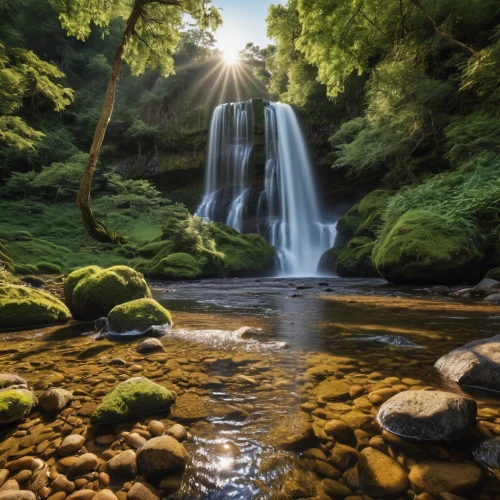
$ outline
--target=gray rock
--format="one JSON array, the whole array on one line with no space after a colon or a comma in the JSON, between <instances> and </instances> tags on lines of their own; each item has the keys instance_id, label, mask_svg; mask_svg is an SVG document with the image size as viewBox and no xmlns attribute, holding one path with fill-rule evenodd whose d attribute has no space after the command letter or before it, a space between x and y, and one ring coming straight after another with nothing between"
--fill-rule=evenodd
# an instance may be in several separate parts
<instances>
[{"instance_id":1,"label":"gray rock","mask_svg":"<svg viewBox=\"0 0 500 500\"><path fill-rule=\"evenodd\" d=\"M137 348L137 352L144 354L155 352L165 351L162 344L157 338L149 338L144 340L139 344Z\"/></svg>"},{"instance_id":2,"label":"gray rock","mask_svg":"<svg viewBox=\"0 0 500 500\"><path fill-rule=\"evenodd\" d=\"M445 295L445 296L449 294L451 290L448 286L442 285L437 285L439 286L434 286L431 290L432 293L435 294L441 295Z\"/></svg>"},{"instance_id":3,"label":"gray rock","mask_svg":"<svg viewBox=\"0 0 500 500\"><path fill-rule=\"evenodd\" d=\"M44 412L51 413L56 413L62 410L69 404L73 401L73 397L72 393L64 389L60 388L49 388L40 395L39 399L39 403L41 408Z\"/></svg>"},{"instance_id":4,"label":"gray rock","mask_svg":"<svg viewBox=\"0 0 500 500\"><path fill-rule=\"evenodd\" d=\"M381 406L376 419L384 429L396 435L411 439L440 441L454 439L462 434L474 424L477 412L477 406L474 400L450 393L438 391L406 391L393 396Z\"/></svg>"},{"instance_id":5,"label":"gray rock","mask_svg":"<svg viewBox=\"0 0 500 500\"><path fill-rule=\"evenodd\" d=\"M460 384L485 389L500 391L500 335L489 338L474 341L456 349L441 357L434 365L441 375Z\"/></svg>"},{"instance_id":6,"label":"gray rock","mask_svg":"<svg viewBox=\"0 0 500 500\"><path fill-rule=\"evenodd\" d=\"M159 436L148 441L137 451L137 463L139 471L154 475L161 474L165 474L184 469L188 460L188 454L183 445L171 436Z\"/></svg>"},{"instance_id":7,"label":"gray rock","mask_svg":"<svg viewBox=\"0 0 500 500\"><path fill-rule=\"evenodd\" d=\"M484 301L492 303L500 303L500 293L495 293L490 295L489 295L484 298Z\"/></svg>"},{"instance_id":8,"label":"gray rock","mask_svg":"<svg viewBox=\"0 0 500 500\"><path fill-rule=\"evenodd\" d=\"M85 442L85 438L81 435L77 434L70 434L64 438L62 442L57 451L59 456L64 456L71 455L79 451Z\"/></svg>"},{"instance_id":9,"label":"gray rock","mask_svg":"<svg viewBox=\"0 0 500 500\"><path fill-rule=\"evenodd\" d=\"M7 373L0 373L0 389L16 386L17 387L27 387L27 381L21 377L15 374Z\"/></svg>"},{"instance_id":10,"label":"gray rock","mask_svg":"<svg viewBox=\"0 0 500 500\"><path fill-rule=\"evenodd\" d=\"M495 280L487 278L485 278L471 290L471 296L484 296L489 295L493 293L497 290L500 290L500 281Z\"/></svg>"},{"instance_id":11,"label":"gray rock","mask_svg":"<svg viewBox=\"0 0 500 500\"><path fill-rule=\"evenodd\" d=\"M473 450L473 455L476 460L484 465L489 468L499 470L500 468L500 438L498 437L492 439L485 439L480 442Z\"/></svg>"}]
</instances>

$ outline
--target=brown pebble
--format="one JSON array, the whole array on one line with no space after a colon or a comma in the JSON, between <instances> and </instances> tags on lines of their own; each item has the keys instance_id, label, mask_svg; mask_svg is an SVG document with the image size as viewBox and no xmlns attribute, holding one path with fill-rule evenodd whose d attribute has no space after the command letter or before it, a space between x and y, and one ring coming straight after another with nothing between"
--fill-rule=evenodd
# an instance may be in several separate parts
<instances>
[{"instance_id":1,"label":"brown pebble","mask_svg":"<svg viewBox=\"0 0 500 500\"><path fill-rule=\"evenodd\" d=\"M152 436L156 436L164 433L165 431L165 427L162 422L161 422L157 420L152 420L148 425L147 429Z\"/></svg>"}]
</instances>

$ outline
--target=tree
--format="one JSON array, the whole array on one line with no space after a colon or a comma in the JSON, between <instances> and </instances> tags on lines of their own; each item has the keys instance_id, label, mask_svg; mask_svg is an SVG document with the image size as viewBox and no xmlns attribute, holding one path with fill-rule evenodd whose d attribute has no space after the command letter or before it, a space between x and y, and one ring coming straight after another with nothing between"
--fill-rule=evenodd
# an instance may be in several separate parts
<instances>
[{"instance_id":1,"label":"tree","mask_svg":"<svg viewBox=\"0 0 500 500\"><path fill-rule=\"evenodd\" d=\"M107 127L112 115L118 81L123 60L128 63L134 75L141 75L147 68L157 70L166 76L173 73L173 54L181 35L179 30L184 26L183 15L188 14L196 21L200 28L216 28L221 22L220 14L209 0L107 0L50 0L58 12L61 23L68 33L80 40L84 40L90 35L92 23L102 28L107 28L112 20L119 18L126 19L124 30L114 56L103 108L95 132L77 198L77 203L81 211L84 225L90 235L99 241L117 243L124 241L122 236L110 230L102 223L96 220L92 211L90 195L92 180Z\"/></svg>"}]
</instances>

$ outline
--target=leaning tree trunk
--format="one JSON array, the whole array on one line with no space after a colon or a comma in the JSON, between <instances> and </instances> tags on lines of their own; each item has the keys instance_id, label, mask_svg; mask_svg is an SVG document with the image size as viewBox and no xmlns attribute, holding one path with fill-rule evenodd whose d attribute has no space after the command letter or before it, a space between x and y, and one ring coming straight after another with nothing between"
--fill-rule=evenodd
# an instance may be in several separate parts
<instances>
[{"instance_id":1,"label":"leaning tree trunk","mask_svg":"<svg viewBox=\"0 0 500 500\"><path fill-rule=\"evenodd\" d=\"M91 197L90 199L92 181L102 143L112 114L115 100L115 95L124 53L127 42L134 33L136 23L141 14L141 8L142 0L135 0L133 9L127 21L125 29L117 49L113 60L112 69L107 88L103 109L98 123L96 127L88 159L84 171L77 198L77 204L81 211L83 223L90 236L99 241L106 242L117 243L123 241L123 237L118 234L111 231L101 223L95 219L91 206Z\"/></svg>"}]
</instances>

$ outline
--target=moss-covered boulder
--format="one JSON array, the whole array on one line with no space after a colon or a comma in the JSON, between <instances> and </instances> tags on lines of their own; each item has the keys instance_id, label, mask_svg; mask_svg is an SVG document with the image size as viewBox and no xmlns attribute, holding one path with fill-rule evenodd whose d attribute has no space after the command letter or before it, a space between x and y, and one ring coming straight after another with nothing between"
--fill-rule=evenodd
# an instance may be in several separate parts
<instances>
[{"instance_id":1,"label":"moss-covered boulder","mask_svg":"<svg viewBox=\"0 0 500 500\"><path fill-rule=\"evenodd\" d=\"M344 247L342 246L337 246L329 249L323 253L318 263L317 269L317 273L321 275L329 276L336 275L336 269L335 269L338 256Z\"/></svg>"},{"instance_id":2,"label":"moss-covered boulder","mask_svg":"<svg viewBox=\"0 0 500 500\"><path fill-rule=\"evenodd\" d=\"M484 277L484 278L498 280L496 281L500 281L500 267L498 268L494 268L489 270Z\"/></svg>"},{"instance_id":3,"label":"moss-covered boulder","mask_svg":"<svg viewBox=\"0 0 500 500\"><path fill-rule=\"evenodd\" d=\"M357 236L350 240L348 244L341 248L337 257L335 267L337 275L341 277L377 277L379 275L372 263L371 257L373 249L375 245L375 241L368 237Z\"/></svg>"},{"instance_id":4,"label":"moss-covered boulder","mask_svg":"<svg viewBox=\"0 0 500 500\"><path fill-rule=\"evenodd\" d=\"M6 424L16 422L21 420L29 414L33 406L35 406L38 402L36 396L26 389L5 389L0 391L0 424Z\"/></svg>"},{"instance_id":5,"label":"moss-covered boulder","mask_svg":"<svg viewBox=\"0 0 500 500\"><path fill-rule=\"evenodd\" d=\"M152 326L169 325L172 323L170 313L154 299L148 298L144 298L124 303L114 307L108 315L108 323L109 327L113 332L122 333L133 331L143 332Z\"/></svg>"},{"instance_id":6,"label":"moss-covered boulder","mask_svg":"<svg viewBox=\"0 0 500 500\"><path fill-rule=\"evenodd\" d=\"M211 223L210 228L211 234L216 244L217 251L224 255L224 262L225 272L227 276L249 277L273 274L275 270L275 252L274 247L267 242L262 236L255 234L246 234L242 235L232 228L221 223Z\"/></svg>"},{"instance_id":7,"label":"moss-covered boulder","mask_svg":"<svg viewBox=\"0 0 500 500\"><path fill-rule=\"evenodd\" d=\"M95 424L104 424L139 417L146 414L160 411L167 410L175 403L176 397L176 393L168 390L162 386L151 381L143 377L135 377L117 385L102 401L93 414L91 420Z\"/></svg>"},{"instance_id":8,"label":"moss-covered boulder","mask_svg":"<svg viewBox=\"0 0 500 500\"><path fill-rule=\"evenodd\" d=\"M142 274L127 266L116 266L105 269L95 266L88 266L73 272L66 278L64 289L65 301L71 312L76 319L94 320L107 315L117 305L137 299L151 297L151 293Z\"/></svg>"},{"instance_id":9,"label":"moss-covered boulder","mask_svg":"<svg viewBox=\"0 0 500 500\"><path fill-rule=\"evenodd\" d=\"M372 259L377 270L388 281L400 284L447 284L462 283L467 280L474 281L481 277L482 264L484 257L481 234L468 226L454 224L440 214L423 209L406 211L393 225L387 226L373 250Z\"/></svg>"},{"instance_id":10,"label":"moss-covered boulder","mask_svg":"<svg viewBox=\"0 0 500 500\"><path fill-rule=\"evenodd\" d=\"M30 327L40 325L61 323L65 322L71 318L70 310L58 299L46 291L8 283L0 283L0 329L10 329Z\"/></svg>"},{"instance_id":11,"label":"moss-covered boulder","mask_svg":"<svg viewBox=\"0 0 500 500\"><path fill-rule=\"evenodd\" d=\"M153 278L168 280L188 280L197 279L202 276L202 269L196 259L189 254L180 252L181 253L174 253L162 259L155 265L151 268L148 274Z\"/></svg>"}]
</instances>

